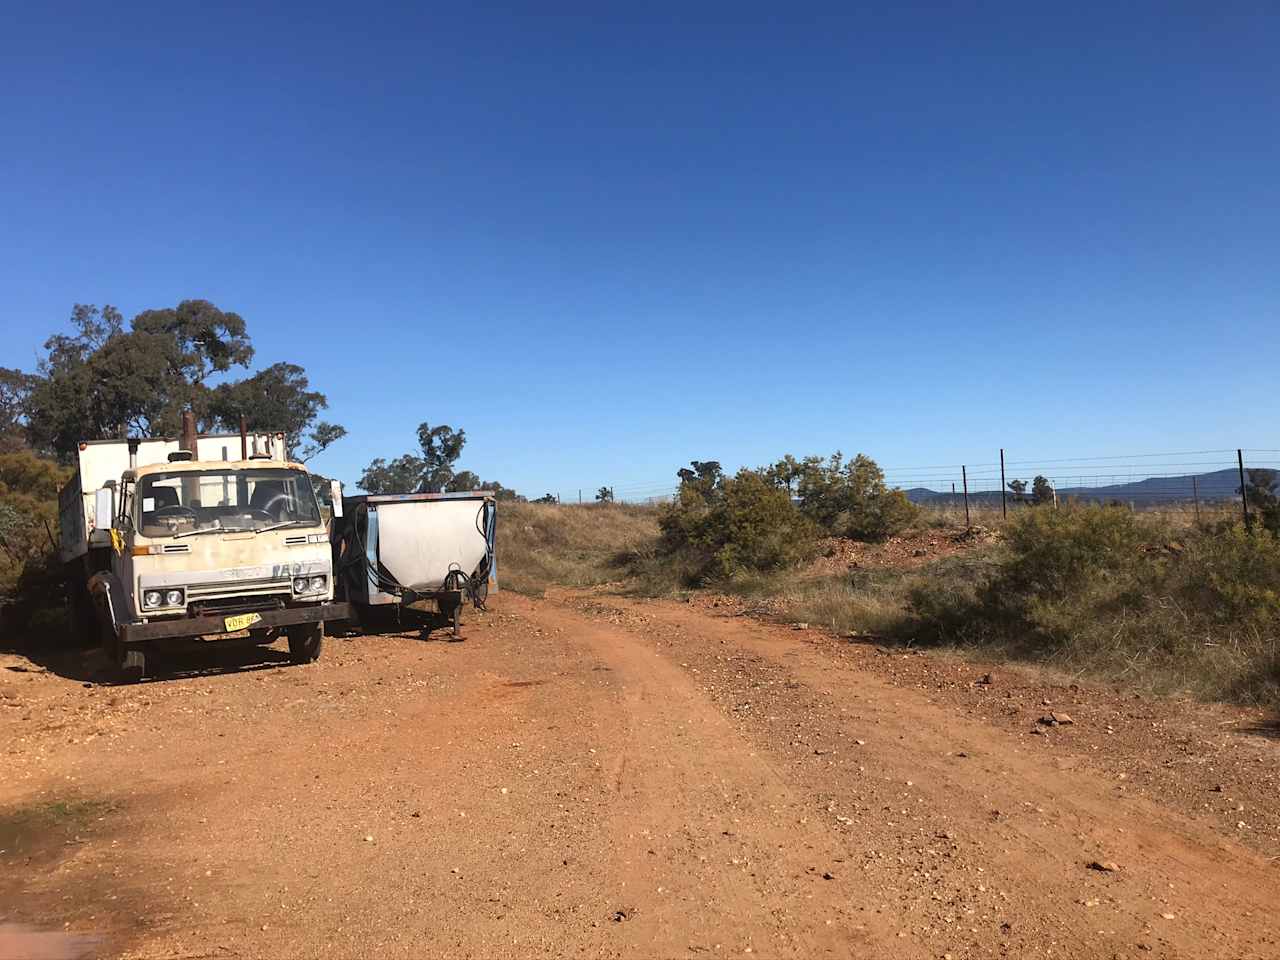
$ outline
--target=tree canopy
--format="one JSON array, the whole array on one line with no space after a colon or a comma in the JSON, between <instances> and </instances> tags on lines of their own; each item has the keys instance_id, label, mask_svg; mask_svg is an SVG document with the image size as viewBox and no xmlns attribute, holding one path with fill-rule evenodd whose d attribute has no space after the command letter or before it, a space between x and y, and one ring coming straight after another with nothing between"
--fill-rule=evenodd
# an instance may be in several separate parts
<instances>
[{"instance_id":1,"label":"tree canopy","mask_svg":"<svg viewBox=\"0 0 1280 960\"><path fill-rule=\"evenodd\" d=\"M14 444L19 437L38 452L51 454L64 461L72 455L79 441L134 436L174 436L180 431L182 411L192 409L202 430L237 430L243 414L251 430L284 432L289 453L307 460L346 434L343 427L317 419L328 404L324 394L311 389L304 369L294 363L279 362L243 379L222 379L236 367L247 368L255 355L244 320L238 313L223 311L207 300L191 299L172 307L142 311L127 326L116 307L76 304L70 319L71 333L54 334L46 342L36 373L0 370L0 444Z\"/></svg>"},{"instance_id":2,"label":"tree canopy","mask_svg":"<svg viewBox=\"0 0 1280 960\"><path fill-rule=\"evenodd\" d=\"M392 494L458 492L481 490L494 492L496 499L518 499L516 493L495 481L483 482L477 474L469 470L455 471L455 465L466 443L466 431L446 425L431 426L428 422L422 422L417 429L420 453L407 453L395 459L375 458L365 469L358 483L360 488L371 494Z\"/></svg>"}]
</instances>

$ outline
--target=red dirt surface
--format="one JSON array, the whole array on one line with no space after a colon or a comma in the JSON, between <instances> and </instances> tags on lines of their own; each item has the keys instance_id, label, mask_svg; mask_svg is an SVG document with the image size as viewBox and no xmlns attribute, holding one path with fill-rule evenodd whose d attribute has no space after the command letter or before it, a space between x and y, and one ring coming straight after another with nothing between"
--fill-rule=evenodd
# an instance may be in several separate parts
<instances>
[{"instance_id":1,"label":"red dirt surface","mask_svg":"<svg viewBox=\"0 0 1280 960\"><path fill-rule=\"evenodd\" d=\"M866 568L872 569L885 568L909 569L919 567L943 558L956 555L977 546L994 542L997 538L996 532L976 525L968 530L942 529L912 532L877 543L871 543L842 538L828 538L822 541L822 555L811 565L814 573L841 573L851 569Z\"/></svg>"},{"instance_id":2,"label":"red dirt surface","mask_svg":"<svg viewBox=\"0 0 1280 960\"><path fill-rule=\"evenodd\" d=\"M554 591L544 601L503 594L469 626L465 643L426 642L411 634L330 639L319 663L293 668L274 650L191 656L163 679L125 688L94 683L95 662L74 657L42 667L13 654L0 659L0 922L103 939L98 955L129 957L521 956L1266 957L1280 956L1278 749L1255 714L1054 683L1037 674L855 644L698 605ZM1072 723L1040 724L1051 711Z\"/></svg>"}]
</instances>

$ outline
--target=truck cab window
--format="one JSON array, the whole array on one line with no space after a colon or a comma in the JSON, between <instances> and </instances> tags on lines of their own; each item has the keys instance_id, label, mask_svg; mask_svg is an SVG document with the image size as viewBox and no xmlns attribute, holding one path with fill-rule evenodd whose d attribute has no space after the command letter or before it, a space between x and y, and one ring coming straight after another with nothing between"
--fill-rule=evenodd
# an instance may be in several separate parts
<instances>
[{"instance_id":1,"label":"truck cab window","mask_svg":"<svg viewBox=\"0 0 1280 960\"><path fill-rule=\"evenodd\" d=\"M308 525L320 523L320 514L308 475L299 471L275 468L259 468L247 470L176 471L147 474L139 479L135 496L141 534L152 537L177 535L208 530L239 531L256 530L269 525L286 524Z\"/></svg>"}]
</instances>

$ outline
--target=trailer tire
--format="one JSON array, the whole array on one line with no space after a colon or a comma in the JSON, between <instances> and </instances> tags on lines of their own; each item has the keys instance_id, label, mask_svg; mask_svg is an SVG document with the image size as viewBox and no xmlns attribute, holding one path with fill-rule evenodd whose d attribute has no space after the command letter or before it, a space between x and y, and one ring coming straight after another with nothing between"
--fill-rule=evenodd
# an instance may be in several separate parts
<instances>
[{"instance_id":1,"label":"trailer tire","mask_svg":"<svg viewBox=\"0 0 1280 960\"><path fill-rule=\"evenodd\" d=\"M324 631L324 622L320 622L290 625L286 628L291 662L297 664L303 664L315 661L321 654Z\"/></svg>"}]
</instances>

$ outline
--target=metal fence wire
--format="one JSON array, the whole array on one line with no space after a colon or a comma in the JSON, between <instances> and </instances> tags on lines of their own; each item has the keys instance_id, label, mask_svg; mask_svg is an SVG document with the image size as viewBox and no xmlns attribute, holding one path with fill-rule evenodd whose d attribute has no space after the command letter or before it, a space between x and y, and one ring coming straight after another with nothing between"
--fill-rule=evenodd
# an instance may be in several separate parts
<instances>
[{"instance_id":1,"label":"metal fence wire","mask_svg":"<svg viewBox=\"0 0 1280 960\"><path fill-rule=\"evenodd\" d=\"M1008 511L1032 502L1037 478L1042 478L1038 499L1121 504L1136 510L1181 507L1197 511L1202 507L1235 504L1242 512L1248 509L1240 489L1251 481L1250 471L1264 470L1280 477L1280 449L1252 448L1225 449L1065 458L1020 458L1001 450L973 463L902 467L882 466L887 485L905 491L911 500L925 507ZM679 488L674 478L667 481L636 481L607 484L616 502L655 503L670 500ZM597 483L554 495L561 503L592 503L602 485Z\"/></svg>"}]
</instances>

